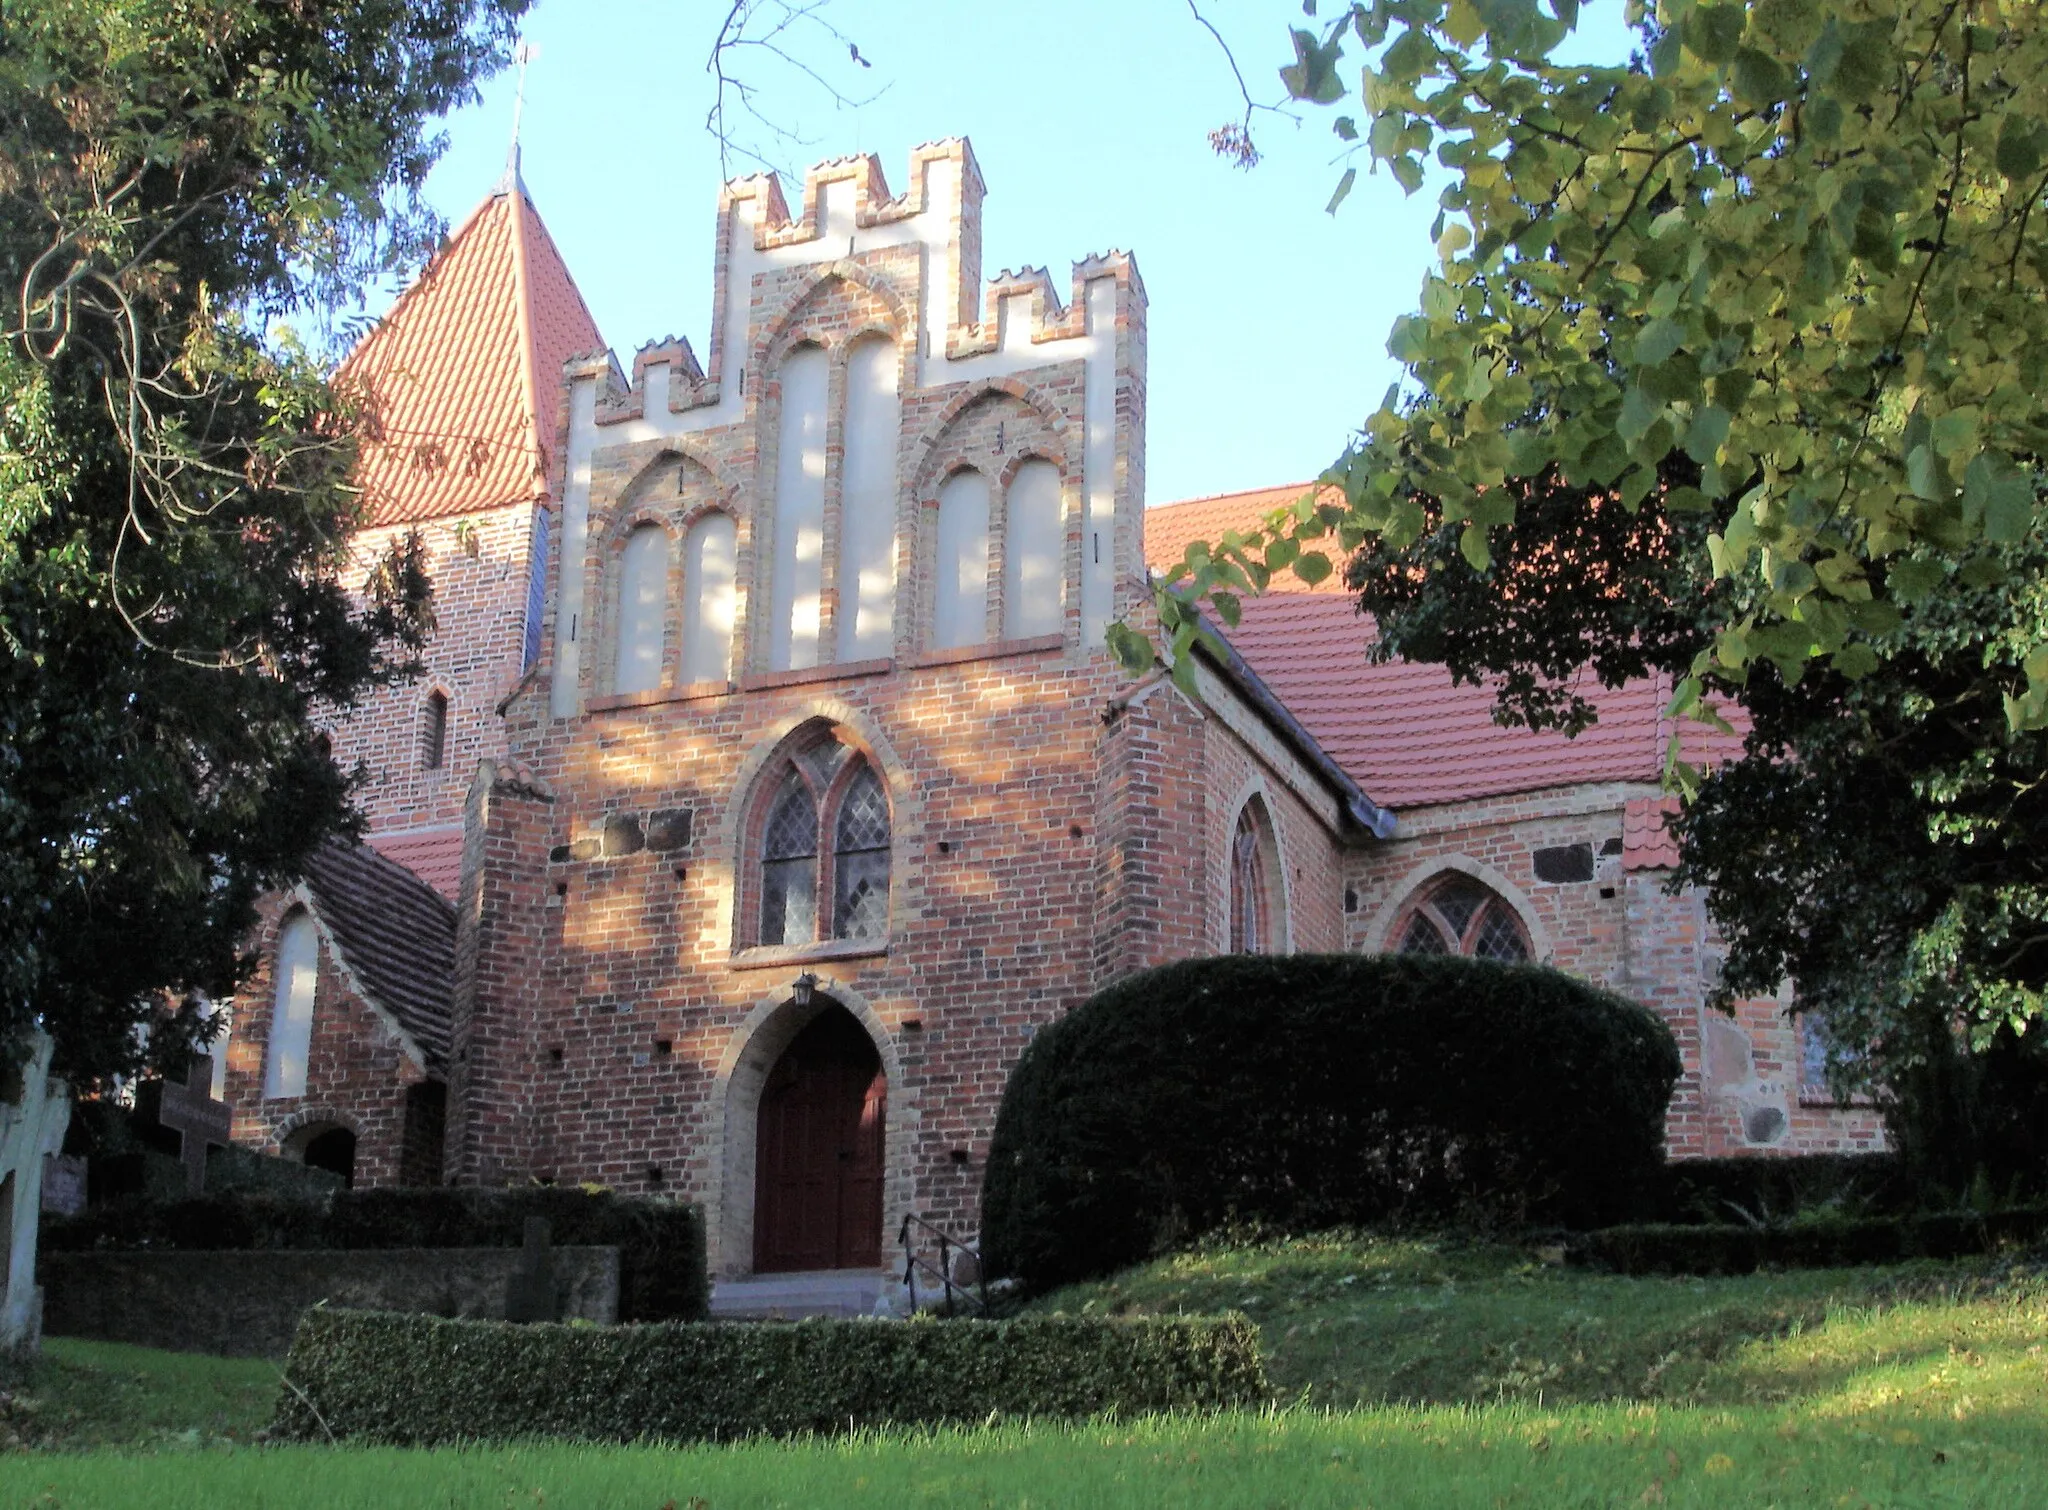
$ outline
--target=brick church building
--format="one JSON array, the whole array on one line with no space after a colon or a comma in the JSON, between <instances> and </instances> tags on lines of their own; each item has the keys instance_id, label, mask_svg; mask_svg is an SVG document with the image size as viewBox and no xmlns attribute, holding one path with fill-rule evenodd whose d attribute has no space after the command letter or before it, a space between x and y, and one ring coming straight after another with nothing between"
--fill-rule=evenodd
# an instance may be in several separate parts
<instances>
[{"instance_id":1,"label":"brick church building","mask_svg":"<svg viewBox=\"0 0 2048 1510\"><path fill-rule=\"evenodd\" d=\"M1223 950L1430 950L1548 961L1655 1007L1685 1051L1667 1134L1674 1155L1874 1147L1871 1112L1832 1104L1783 1000L1707 1009L1717 947L1698 896L1665 893L1674 854L1663 827L1667 688L1647 683L1605 697L1601 723L1577 741L1494 726L1486 690L1453 687L1441 667L1367 664L1370 629L1342 590L1285 588L1250 603L1224 654L1199 654L1194 698L1160 677L1128 682L1100 647L1107 622L1148 611L1148 571L1302 493L1299 487L1145 507L1146 295L1134 258L1116 251L1078 261L1065 288L1039 268L982 277L980 172L965 140L918 147L898 193L869 156L813 168L794 213L773 177L736 179L720 192L709 344L665 339L615 364L514 168L342 369L372 404L363 551L417 529L431 552L441 622L422 681L383 692L330 730L338 758L367 766L368 845L324 850L303 883L265 906L255 976L234 1009L225 1080L237 1140L347 1170L358 1183L592 1182L702 1202L719 1275L878 1267L904 1213L971 1235L988 1140L1008 1069L1036 1029L1131 970Z\"/></svg>"}]
</instances>

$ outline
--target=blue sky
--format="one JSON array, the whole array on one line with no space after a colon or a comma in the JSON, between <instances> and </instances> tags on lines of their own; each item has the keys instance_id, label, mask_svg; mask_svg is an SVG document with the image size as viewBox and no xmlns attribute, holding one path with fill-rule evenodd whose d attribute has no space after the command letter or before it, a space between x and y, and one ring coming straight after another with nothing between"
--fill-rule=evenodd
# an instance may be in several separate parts
<instances>
[{"instance_id":1,"label":"blue sky","mask_svg":"<svg viewBox=\"0 0 2048 1510\"><path fill-rule=\"evenodd\" d=\"M800 75L762 55L736 63L761 87L765 108L807 138L770 153L786 169L857 151L877 153L893 188L902 188L909 148L932 137L970 136L987 182L983 270L1046 264L1062 288L1072 260L1113 245L1135 252L1150 295L1148 502L1301 481L1326 466L1400 373L1383 346L1393 319L1413 306L1431 253L1432 188L1408 199L1386 174L1364 174L1337 217L1322 212L1338 174L1329 110L1303 109L1297 122L1262 113L1255 128L1266 160L1247 174L1212 154L1207 133L1243 110L1227 60L1181 0L1042 0L1002 7L985 0L832 0L824 13L873 64L861 70L821 31L793 34L792 45L846 93L876 97L844 109ZM603 330L619 355L673 332L707 349L719 150L703 126L713 87L704 63L723 5L697 0L538 0L525 29L540 54L528 73L522 141L524 179ZM501 176L512 118L513 78L508 71L447 123L450 147L429 181L429 197L452 222L461 218ZM1294 6L1277 0L1203 0L1203 11L1229 40L1256 98L1275 100ZM1593 7L1575 55L1623 57L1618 4Z\"/></svg>"}]
</instances>

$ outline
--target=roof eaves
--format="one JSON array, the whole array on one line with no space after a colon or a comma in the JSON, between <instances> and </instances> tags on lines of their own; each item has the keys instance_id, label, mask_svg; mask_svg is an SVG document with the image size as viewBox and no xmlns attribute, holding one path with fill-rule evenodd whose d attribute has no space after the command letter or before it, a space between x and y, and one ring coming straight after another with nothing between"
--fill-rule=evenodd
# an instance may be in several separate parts
<instances>
[{"instance_id":1,"label":"roof eaves","mask_svg":"<svg viewBox=\"0 0 2048 1510\"><path fill-rule=\"evenodd\" d=\"M1346 817L1374 839L1392 839L1397 829L1397 815L1375 803L1349 774L1341 767L1251 667L1223 633L1212 624L1206 626L1215 639L1213 645L1200 636L1195 642L1195 652L1217 670L1305 761L1338 798Z\"/></svg>"}]
</instances>

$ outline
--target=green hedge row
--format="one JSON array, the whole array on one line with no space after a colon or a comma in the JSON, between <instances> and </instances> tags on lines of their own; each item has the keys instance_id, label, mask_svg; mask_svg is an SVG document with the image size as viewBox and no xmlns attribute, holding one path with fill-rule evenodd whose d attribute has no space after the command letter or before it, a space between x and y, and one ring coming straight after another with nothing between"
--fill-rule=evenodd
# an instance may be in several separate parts
<instances>
[{"instance_id":1,"label":"green hedge row","mask_svg":"<svg viewBox=\"0 0 2048 1510\"><path fill-rule=\"evenodd\" d=\"M1915 1258L1947 1259L1988 1253L2012 1244L2035 1242L2048 1235L2048 1207L2025 1207L1987 1213L1952 1212L1841 1221L1818 1221L1767 1227L1714 1224L1645 1224L1614 1226L1570 1238L1567 1254L1575 1264L1626 1274L1740 1274L1767 1267L1816 1268L1895 1262Z\"/></svg>"},{"instance_id":2,"label":"green hedge row","mask_svg":"<svg viewBox=\"0 0 2048 1510\"><path fill-rule=\"evenodd\" d=\"M815 1320L790 1324L665 1324L611 1327L446 1320L416 1315L314 1309L303 1318L288 1359L272 1432L283 1439L421 1445L526 1438L689 1441L846 1430L886 1424L981 1422L992 1415L1054 1417L1227 1408L1270 1399L1254 1325L1244 1318L1035 1318L1000 1321Z\"/></svg>"},{"instance_id":3,"label":"green hedge row","mask_svg":"<svg viewBox=\"0 0 2048 1510\"><path fill-rule=\"evenodd\" d=\"M554 1244L619 1247L621 1321L698 1320L708 1314L710 1290L702 1212L689 1204L566 1187L342 1189L320 1203L250 1194L221 1194L169 1202L135 1199L94 1207L77 1217L44 1219L42 1243L52 1250L125 1249L367 1249L520 1246L528 1217L546 1218Z\"/></svg>"}]
</instances>

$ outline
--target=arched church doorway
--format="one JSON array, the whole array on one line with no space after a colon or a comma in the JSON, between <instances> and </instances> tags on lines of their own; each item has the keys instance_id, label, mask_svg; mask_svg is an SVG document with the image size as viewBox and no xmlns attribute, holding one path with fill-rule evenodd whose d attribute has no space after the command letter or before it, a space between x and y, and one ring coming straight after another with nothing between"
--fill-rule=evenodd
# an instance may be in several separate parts
<instances>
[{"instance_id":1,"label":"arched church doorway","mask_svg":"<svg viewBox=\"0 0 2048 1510\"><path fill-rule=\"evenodd\" d=\"M881 1255L887 1081L877 1049L860 1022L843 1008L832 1004L795 1036L773 1067L762 1090L757 1123L754 1240L756 1273L879 1267Z\"/></svg>"}]
</instances>

